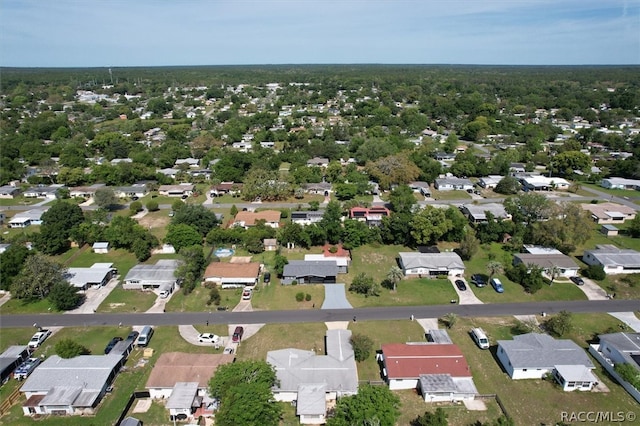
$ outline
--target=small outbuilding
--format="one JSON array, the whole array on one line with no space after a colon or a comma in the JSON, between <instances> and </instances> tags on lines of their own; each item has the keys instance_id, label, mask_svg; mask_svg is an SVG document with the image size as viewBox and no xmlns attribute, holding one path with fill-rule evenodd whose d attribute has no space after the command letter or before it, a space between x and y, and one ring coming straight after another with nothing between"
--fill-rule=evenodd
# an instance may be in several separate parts
<instances>
[{"instance_id":1,"label":"small outbuilding","mask_svg":"<svg viewBox=\"0 0 640 426\"><path fill-rule=\"evenodd\" d=\"M107 254L109 251L109 243L107 242L95 242L92 247L94 253L101 254Z\"/></svg>"}]
</instances>

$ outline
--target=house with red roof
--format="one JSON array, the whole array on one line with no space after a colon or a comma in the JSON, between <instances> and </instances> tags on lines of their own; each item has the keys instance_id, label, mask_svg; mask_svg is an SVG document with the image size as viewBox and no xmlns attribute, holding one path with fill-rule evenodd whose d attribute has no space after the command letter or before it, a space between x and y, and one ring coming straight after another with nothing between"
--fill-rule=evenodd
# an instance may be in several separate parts
<instances>
[{"instance_id":1,"label":"house with red roof","mask_svg":"<svg viewBox=\"0 0 640 426\"><path fill-rule=\"evenodd\" d=\"M361 207L355 207L351 208L349 212L349 216L351 219L366 222L370 226L380 226L382 222L382 218L390 215L390 211L388 208L381 206L374 206L369 208Z\"/></svg>"},{"instance_id":2,"label":"house with red roof","mask_svg":"<svg viewBox=\"0 0 640 426\"><path fill-rule=\"evenodd\" d=\"M381 357L383 368L383 375L391 390L412 389L418 389L426 402L451 401L456 401L473 398L478 393L475 387L470 369L459 347L454 344L444 344L425 342L411 342L406 344L395 343L383 345Z\"/></svg>"}]
</instances>

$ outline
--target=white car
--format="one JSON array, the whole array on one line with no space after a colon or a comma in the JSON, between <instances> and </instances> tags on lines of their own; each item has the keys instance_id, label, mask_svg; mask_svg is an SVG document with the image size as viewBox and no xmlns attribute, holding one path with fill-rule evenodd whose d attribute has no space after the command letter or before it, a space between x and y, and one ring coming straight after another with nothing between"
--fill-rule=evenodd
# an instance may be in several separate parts
<instances>
[{"instance_id":1,"label":"white car","mask_svg":"<svg viewBox=\"0 0 640 426\"><path fill-rule=\"evenodd\" d=\"M31 348L37 348L51 335L51 331L49 330L44 329L34 334L30 341L29 340L28 346Z\"/></svg>"},{"instance_id":2,"label":"white car","mask_svg":"<svg viewBox=\"0 0 640 426\"><path fill-rule=\"evenodd\" d=\"M212 333L203 333L198 336L198 341L202 343L210 343L215 344L219 342L220 338L221 337Z\"/></svg>"},{"instance_id":3,"label":"white car","mask_svg":"<svg viewBox=\"0 0 640 426\"><path fill-rule=\"evenodd\" d=\"M248 288L245 288L243 291L242 296L242 300L250 300L252 295L252 290Z\"/></svg>"}]
</instances>

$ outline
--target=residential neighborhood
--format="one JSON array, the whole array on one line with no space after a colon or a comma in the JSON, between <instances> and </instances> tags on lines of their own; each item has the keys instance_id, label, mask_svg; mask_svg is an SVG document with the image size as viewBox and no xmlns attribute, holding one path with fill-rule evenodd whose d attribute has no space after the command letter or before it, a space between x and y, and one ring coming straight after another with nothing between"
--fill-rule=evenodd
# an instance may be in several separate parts
<instances>
[{"instance_id":1,"label":"residential neighborhood","mask_svg":"<svg viewBox=\"0 0 640 426\"><path fill-rule=\"evenodd\" d=\"M323 69L280 71L267 67L262 77L240 66L233 76L195 70L191 77L177 71L169 84L153 69L150 76L68 86L68 80L24 84L14 69L1 92L0 259L0 378L0 423L30 425L64 418L71 424L328 424L345 424L354 407L385 424L417 424L421 417L443 412L451 425L508 425L561 424L561 411L640 412L640 220L639 97L634 73L579 69L583 84L570 92L561 82L573 78L561 68L546 76L524 68L505 73L491 67L482 78L463 70L358 68L358 79L339 67L335 76ZM530 82L531 97L516 89ZM487 307L486 316L473 313L477 306Z\"/></svg>"}]
</instances>

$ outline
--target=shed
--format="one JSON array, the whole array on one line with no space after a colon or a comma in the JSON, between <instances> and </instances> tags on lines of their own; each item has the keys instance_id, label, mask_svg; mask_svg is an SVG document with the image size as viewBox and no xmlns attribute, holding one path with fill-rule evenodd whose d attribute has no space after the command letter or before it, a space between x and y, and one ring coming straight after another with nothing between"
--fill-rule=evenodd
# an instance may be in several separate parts
<instances>
[{"instance_id":1,"label":"shed","mask_svg":"<svg viewBox=\"0 0 640 426\"><path fill-rule=\"evenodd\" d=\"M608 224L606 224L601 227L600 232L603 234L607 236L616 236L619 234L619 230L616 226Z\"/></svg>"},{"instance_id":2,"label":"shed","mask_svg":"<svg viewBox=\"0 0 640 426\"><path fill-rule=\"evenodd\" d=\"M101 254L107 254L109 250L109 243L107 242L95 242L92 247L94 253Z\"/></svg>"}]
</instances>

